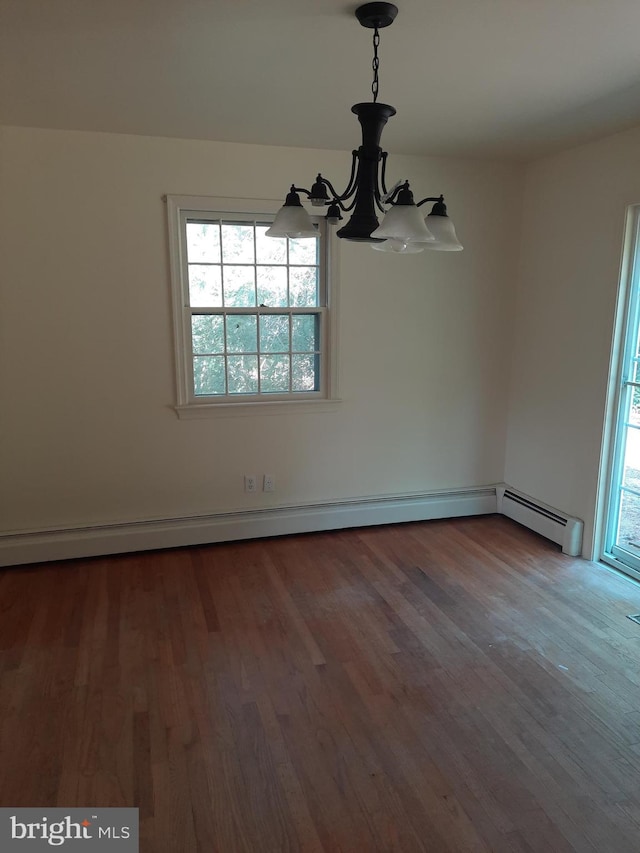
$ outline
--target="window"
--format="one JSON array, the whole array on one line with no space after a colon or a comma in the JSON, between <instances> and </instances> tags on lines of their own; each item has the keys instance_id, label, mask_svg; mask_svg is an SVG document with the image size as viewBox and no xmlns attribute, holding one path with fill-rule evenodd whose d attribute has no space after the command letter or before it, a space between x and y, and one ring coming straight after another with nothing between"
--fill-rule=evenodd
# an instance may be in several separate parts
<instances>
[{"instance_id":1,"label":"window","mask_svg":"<svg viewBox=\"0 0 640 853\"><path fill-rule=\"evenodd\" d=\"M606 472L608 497L604 536L603 559L640 580L640 206L636 205L629 208L627 223L612 366L610 404L611 457Z\"/></svg>"},{"instance_id":2,"label":"window","mask_svg":"<svg viewBox=\"0 0 640 853\"><path fill-rule=\"evenodd\" d=\"M178 386L178 415L233 406L325 401L331 398L336 386L331 380L330 346L335 338L330 310L329 249L324 219L317 218L318 238L291 239L267 237L265 233L272 223L278 203L168 197Z\"/></svg>"}]
</instances>

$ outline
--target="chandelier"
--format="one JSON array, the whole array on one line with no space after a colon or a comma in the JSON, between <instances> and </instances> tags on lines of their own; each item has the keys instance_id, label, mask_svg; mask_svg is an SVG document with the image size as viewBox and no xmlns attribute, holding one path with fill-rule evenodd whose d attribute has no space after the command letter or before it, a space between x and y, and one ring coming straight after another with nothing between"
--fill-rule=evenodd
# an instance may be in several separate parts
<instances>
[{"instance_id":1,"label":"chandelier","mask_svg":"<svg viewBox=\"0 0 640 853\"><path fill-rule=\"evenodd\" d=\"M429 249L448 251L463 250L448 214L443 196L427 197L415 203L408 181L400 181L388 190L386 186L387 153L380 146L381 134L387 120L396 113L395 107L378 102L379 68L378 48L380 43L379 30L391 26L398 12L396 5L385 2L369 2L356 9L355 15L362 26L373 30L373 101L355 104L351 109L361 123L362 141L360 148L352 152L351 174L346 189L339 194L330 182L319 173L310 190L292 185L284 203L266 234L272 237L299 237L318 236L310 217L300 199L300 194L305 195L313 207L327 207L325 219L333 226L343 219L342 213L352 213L349 221L336 232L339 238L368 243L376 250L400 253L414 253ZM435 202L429 214L424 218L419 209L426 202ZM380 223L376 211L384 215Z\"/></svg>"}]
</instances>

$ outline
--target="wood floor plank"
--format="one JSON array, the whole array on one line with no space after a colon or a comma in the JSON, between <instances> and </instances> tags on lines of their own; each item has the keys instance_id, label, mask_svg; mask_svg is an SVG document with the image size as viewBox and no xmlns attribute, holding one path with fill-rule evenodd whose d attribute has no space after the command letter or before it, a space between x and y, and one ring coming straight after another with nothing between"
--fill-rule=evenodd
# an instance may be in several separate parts
<instances>
[{"instance_id":1,"label":"wood floor plank","mask_svg":"<svg viewBox=\"0 0 640 853\"><path fill-rule=\"evenodd\" d=\"M408 524L0 570L0 806L138 806L143 853L375 853L638 853L640 833L640 628L625 617L640 610L640 586L600 566L563 556L556 547L500 516Z\"/></svg>"}]
</instances>

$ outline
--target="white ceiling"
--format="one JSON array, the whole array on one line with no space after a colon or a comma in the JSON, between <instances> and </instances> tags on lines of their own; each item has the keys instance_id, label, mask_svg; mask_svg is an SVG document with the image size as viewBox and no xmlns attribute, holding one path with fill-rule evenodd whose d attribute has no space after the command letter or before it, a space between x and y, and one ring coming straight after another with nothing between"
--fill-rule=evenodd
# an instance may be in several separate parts
<instances>
[{"instance_id":1,"label":"white ceiling","mask_svg":"<svg viewBox=\"0 0 640 853\"><path fill-rule=\"evenodd\" d=\"M0 0L0 123L349 150L360 144L357 120L349 111L352 103L370 100L372 31L361 28L352 14L358 4L339 0ZM391 152L524 159L640 123L640 3L636 0L401 0L397 22L381 33L380 100L397 108L385 131L382 144Z\"/></svg>"}]
</instances>

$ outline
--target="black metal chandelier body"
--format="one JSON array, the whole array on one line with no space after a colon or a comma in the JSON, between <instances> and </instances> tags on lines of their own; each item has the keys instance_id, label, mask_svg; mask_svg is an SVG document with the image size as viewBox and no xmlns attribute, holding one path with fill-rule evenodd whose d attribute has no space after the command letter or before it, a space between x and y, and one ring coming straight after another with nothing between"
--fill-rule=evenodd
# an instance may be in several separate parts
<instances>
[{"instance_id":1,"label":"black metal chandelier body","mask_svg":"<svg viewBox=\"0 0 640 853\"><path fill-rule=\"evenodd\" d=\"M389 118L397 113L393 106L378 102L379 70L378 48L380 41L379 30L392 24L399 10L394 4L383 2L371 2L359 7L355 13L360 25L373 30L373 101L354 104L352 108L361 125L362 145L352 152L351 174L344 192L337 192L331 182L319 173L310 189L293 185L268 234L275 237L310 236L313 226L300 200L300 194L305 195L313 207L327 206L326 220L334 225L343 218L342 213L352 212L349 221L337 231L337 236L344 239L372 244L373 248L398 252L418 252L425 248L453 251L462 249L446 211L443 196L427 197L415 203L408 181L400 182L388 190L386 184L387 153L380 146L382 132ZM424 220L417 208L428 202L435 202L431 212ZM377 212L385 215L381 227Z\"/></svg>"}]
</instances>

